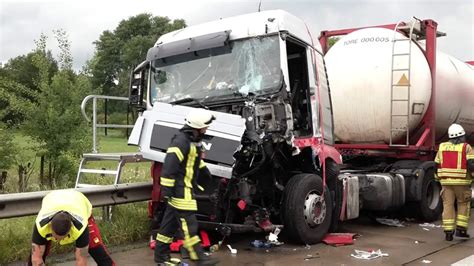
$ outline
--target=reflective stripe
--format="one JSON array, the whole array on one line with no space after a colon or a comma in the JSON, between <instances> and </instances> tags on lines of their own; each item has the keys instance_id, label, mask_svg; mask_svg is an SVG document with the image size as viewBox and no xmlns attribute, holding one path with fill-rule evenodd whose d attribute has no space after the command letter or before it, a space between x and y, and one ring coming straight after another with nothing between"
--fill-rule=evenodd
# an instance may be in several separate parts
<instances>
[{"instance_id":1,"label":"reflective stripe","mask_svg":"<svg viewBox=\"0 0 474 266\"><path fill-rule=\"evenodd\" d=\"M191 247L199 243L200 242L200 238L197 236L195 236L191 238L187 241L185 239L183 244L185 248Z\"/></svg>"},{"instance_id":2,"label":"reflective stripe","mask_svg":"<svg viewBox=\"0 0 474 266\"><path fill-rule=\"evenodd\" d=\"M446 226L444 225L442 226L444 231L450 231L454 230L454 227L456 226L452 225Z\"/></svg>"},{"instance_id":3,"label":"reflective stripe","mask_svg":"<svg viewBox=\"0 0 474 266\"><path fill-rule=\"evenodd\" d=\"M177 198L172 197L169 202L169 204L177 209L184 210L197 210L197 205L196 200L192 199L193 200L189 200Z\"/></svg>"},{"instance_id":4,"label":"reflective stripe","mask_svg":"<svg viewBox=\"0 0 474 266\"><path fill-rule=\"evenodd\" d=\"M192 200L192 193L191 188L187 187L184 187L184 199L188 200Z\"/></svg>"},{"instance_id":5,"label":"reflective stripe","mask_svg":"<svg viewBox=\"0 0 474 266\"><path fill-rule=\"evenodd\" d=\"M456 225L461 227L468 228L468 222L461 221L457 221L456 224Z\"/></svg>"},{"instance_id":6,"label":"reflective stripe","mask_svg":"<svg viewBox=\"0 0 474 266\"><path fill-rule=\"evenodd\" d=\"M199 168L201 169L205 167L206 167L206 162L205 164L204 160L201 159L200 162Z\"/></svg>"},{"instance_id":7,"label":"reflective stripe","mask_svg":"<svg viewBox=\"0 0 474 266\"><path fill-rule=\"evenodd\" d=\"M168 237L164 235L162 235L158 233L156 237L156 240L167 244L172 243L173 238L172 237Z\"/></svg>"},{"instance_id":8,"label":"reflective stripe","mask_svg":"<svg viewBox=\"0 0 474 266\"><path fill-rule=\"evenodd\" d=\"M469 179L458 179L450 178L446 178L444 179L440 179L441 186L442 185L470 185L472 181Z\"/></svg>"},{"instance_id":9,"label":"reflective stripe","mask_svg":"<svg viewBox=\"0 0 474 266\"><path fill-rule=\"evenodd\" d=\"M160 177L160 185L168 187L174 187L175 183L175 180L173 179L162 177Z\"/></svg>"},{"instance_id":10,"label":"reflective stripe","mask_svg":"<svg viewBox=\"0 0 474 266\"><path fill-rule=\"evenodd\" d=\"M466 175L466 173L462 174L464 173L438 173L438 177L445 178L454 178L465 179Z\"/></svg>"},{"instance_id":11,"label":"reflective stripe","mask_svg":"<svg viewBox=\"0 0 474 266\"><path fill-rule=\"evenodd\" d=\"M199 190L202 191L206 190L203 188L205 187L203 187L199 185L197 185Z\"/></svg>"},{"instance_id":12,"label":"reflective stripe","mask_svg":"<svg viewBox=\"0 0 474 266\"><path fill-rule=\"evenodd\" d=\"M467 155L467 159L469 160L474 159L474 155Z\"/></svg>"},{"instance_id":13,"label":"reflective stripe","mask_svg":"<svg viewBox=\"0 0 474 266\"><path fill-rule=\"evenodd\" d=\"M184 157L181 151L178 147L170 147L167 149L167 153L175 153L178 158L180 162L184 159Z\"/></svg>"},{"instance_id":14,"label":"reflective stripe","mask_svg":"<svg viewBox=\"0 0 474 266\"><path fill-rule=\"evenodd\" d=\"M455 224L453 223L455 223L454 219L443 219L442 222L442 226L445 232L446 231L450 231L454 230Z\"/></svg>"},{"instance_id":15,"label":"reflective stripe","mask_svg":"<svg viewBox=\"0 0 474 266\"><path fill-rule=\"evenodd\" d=\"M192 181L194 173L194 168L195 160L197 156L196 147L194 144L191 144L190 150L187 158L186 171L185 177L184 178L185 186L191 188L192 188Z\"/></svg>"},{"instance_id":16,"label":"reflective stripe","mask_svg":"<svg viewBox=\"0 0 474 266\"><path fill-rule=\"evenodd\" d=\"M466 173L467 171L466 169L462 169L446 168L442 168L438 170L438 173L445 173L449 172L458 173Z\"/></svg>"},{"instance_id":17,"label":"reflective stripe","mask_svg":"<svg viewBox=\"0 0 474 266\"><path fill-rule=\"evenodd\" d=\"M462 221L467 222L469 218L469 217L462 215L457 215L457 221Z\"/></svg>"},{"instance_id":18,"label":"reflective stripe","mask_svg":"<svg viewBox=\"0 0 474 266\"><path fill-rule=\"evenodd\" d=\"M190 236L189 231L186 220L184 218L180 218L183 231L184 235L184 242L187 243L185 246L189 253L191 259L193 260L197 260L199 259L195 251L191 245L190 247L188 243L189 243L191 239Z\"/></svg>"}]
</instances>

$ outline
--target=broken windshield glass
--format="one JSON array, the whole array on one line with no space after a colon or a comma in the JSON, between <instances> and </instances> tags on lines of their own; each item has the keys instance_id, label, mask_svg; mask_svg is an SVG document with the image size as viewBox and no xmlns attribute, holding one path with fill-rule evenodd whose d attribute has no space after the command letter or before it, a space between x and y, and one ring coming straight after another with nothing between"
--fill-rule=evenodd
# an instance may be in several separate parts
<instances>
[{"instance_id":1,"label":"broken windshield glass","mask_svg":"<svg viewBox=\"0 0 474 266\"><path fill-rule=\"evenodd\" d=\"M209 97L217 97L227 95L241 95L245 96L249 94L262 95L279 89L281 85L280 56L279 39L277 35L258 37L230 42L229 45L159 59L152 62L152 76L150 85L152 101L171 102L186 98L201 99Z\"/></svg>"}]
</instances>

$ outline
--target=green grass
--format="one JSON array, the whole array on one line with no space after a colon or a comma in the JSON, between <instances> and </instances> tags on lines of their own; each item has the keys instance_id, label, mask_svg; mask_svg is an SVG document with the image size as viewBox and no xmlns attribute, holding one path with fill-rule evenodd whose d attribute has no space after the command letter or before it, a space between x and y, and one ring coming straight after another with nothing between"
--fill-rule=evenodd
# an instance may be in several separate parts
<instances>
[{"instance_id":1,"label":"green grass","mask_svg":"<svg viewBox=\"0 0 474 266\"><path fill-rule=\"evenodd\" d=\"M102 209L98 208L94 209L94 215L101 231L104 242L110 246L139 241L144 241L148 238L149 230L149 220L147 216L147 206L145 201L137 203L115 206L113 210L112 221L106 221L102 220ZM0 220L0 265L18 261L25 261L30 253L31 241L31 234L35 217L33 216L7 219ZM125 137L116 132L109 131L109 136L100 136L99 147L99 152L133 152L137 151L137 147L131 146L127 146ZM121 183L130 183L150 180L150 162L146 163L136 163L126 164L123 170ZM105 177L99 175L93 176L85 176L84 181L94 182L98 184L106 184L113 181ZM9 171L9 176L7 180L7 189L13 192L18 177L11 173L17 173L13 169ZM52 252L54 254L72 252L73 245L62 246L54 245ZM30 141L27 137L17 134L15 140L20 145L25 148L29 145ZM90 166L102 168L115 168L118 163L110 162L105 162L99 164L95 163ZM39 166L36 166L29 183L38 181Z\"/></svg>"}]
</instances>

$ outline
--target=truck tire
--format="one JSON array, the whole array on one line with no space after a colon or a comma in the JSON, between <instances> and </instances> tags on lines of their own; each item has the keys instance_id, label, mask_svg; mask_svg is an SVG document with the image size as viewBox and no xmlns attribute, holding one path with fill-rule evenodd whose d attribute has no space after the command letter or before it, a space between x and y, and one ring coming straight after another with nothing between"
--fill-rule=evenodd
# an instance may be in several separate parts
<instances>
[{"instance_id":1,"label":"truck tire","mask_svg":"<svg viewBox=\"0 0 474 266\"><path fill-rule=\"evenodd\" d=\"M329 188L324 189L324 196L322 195L323 191L323 182L320 176L313 174L297 174L290 179L285 188L282 207L283 209L282 216L284 224L284 229L289 238L297 242L308 244L314 244L320 242L327 233L331 224L332 212L333 206Z\"/></svg>"},{"instance_id":2,"label":"truck tire","mask_svg":"<svg viewBox=\"0 0 474 266\"><path fill-rule=\"evenodd\" d=\"M330 190L331 195L333 204L332 219L329 231L332 232L337 232L340 223L339 218L341 212L343 196L343 186L342 182L338 178L340 171L339 166L333 160L327 160L326 163L326 184Z\"/></svg>"},{"instance_id":3,"label":"truck tire","mask_svg":"<svg viewBox=\"0 0 474 266\"><path fill-rule=\"evenodd\" d=\"M435 221L439 218L442 212L442 200L440 195L441 187L439 183L435 181L434 176L434 169L430 167L423 176L422 184L421 199L420 201L412 203L414 205L413 208L414 213L417 214L418 218L426 222L430 222Z\"/></svg>"}]
</instances>

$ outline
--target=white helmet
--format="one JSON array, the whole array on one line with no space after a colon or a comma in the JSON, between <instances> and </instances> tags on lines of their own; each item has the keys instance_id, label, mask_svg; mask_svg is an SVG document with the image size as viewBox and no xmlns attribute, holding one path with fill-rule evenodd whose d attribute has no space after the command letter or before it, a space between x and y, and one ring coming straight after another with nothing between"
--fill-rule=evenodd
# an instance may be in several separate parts
<instances>
[{"instance_id":1,"label":"white helmet","mask_svg":"<svg viewBox=\"0 0 474 266\"><path fill-rule=\"evenodd\" d=\"M448 132L449 138L455 138L460 137L465 135L465 131L461 125L457 124L453 124L449 127Z\"/></svg>"},{"instance_id":2,"label":"white helmet","mask_svg":"<svg viewBox=\"0 0 474 266\"><path fill-rule=\"evenodd\" d=\"M212 121L215 120L215 116L209 111L201 108L193 110L187 115L185 119L185 123L190 127L196 129L200 129L209 127Z\"/></svg>"}]
</instances>

